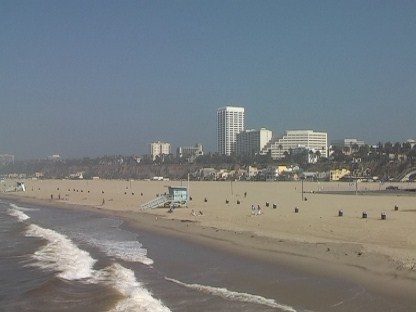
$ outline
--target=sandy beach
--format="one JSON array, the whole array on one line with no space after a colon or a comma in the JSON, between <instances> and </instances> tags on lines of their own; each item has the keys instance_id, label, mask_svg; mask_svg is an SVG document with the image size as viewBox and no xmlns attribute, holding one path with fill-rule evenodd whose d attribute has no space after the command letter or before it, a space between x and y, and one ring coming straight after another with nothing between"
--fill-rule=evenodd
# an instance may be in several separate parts
<instances>
[{"instance_id":1,"label":"sandy beach","mask_svg":"<svg viewBox=\"0 0 416 312\"><path fill-rule=\"evenodd\" d=\"M143 204L168 191L167 186L188 186L188 181L132 181L108 180L25 180L26 192L1 193L0 195L17 197L23 201L39 202L56 206L63 205L78 209L93 209L125 218L129 225L167 233L252 257L259 257L274 262L289 263L300 270L311 270L323 275L338 275L350 280L359 281L365 285L390 296L412 298L416 284L416 194L412 192L378 194L370 191L384 190L388 184L370 183L355 183L303 182L303 197L301 182L189 182L191 199L187 207L176 208L173 213L168 213L168 208L142 209ZM261 215L252 214L252 205L261 207ZM398 184L401 188L415 188L415 184ZM2 186L13 185L14 181L5 181ZM386 215L386 220L380 219L383 211ZM366 219L361 218L364 211L368 214ZM338 216L341 209L344 216Z\"/></svg>"}]
</instances>

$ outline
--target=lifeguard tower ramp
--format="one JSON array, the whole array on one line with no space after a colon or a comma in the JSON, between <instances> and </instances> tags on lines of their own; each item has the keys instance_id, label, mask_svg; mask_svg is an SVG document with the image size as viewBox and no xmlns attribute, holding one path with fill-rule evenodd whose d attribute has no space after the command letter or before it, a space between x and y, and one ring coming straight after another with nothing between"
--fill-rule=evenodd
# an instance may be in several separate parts
<instances>
[{"instance_id":1,"label":"lifeguard tower ramp","mask_svg":"<svg viewBox=\"0 0 416 312\"><path fill-rule=\"evenodd\" d=\"M168 186L169 192L170 193L159 196L152 200L142 205L142 209L164 207L168 206L173 205L177 206L186 205L188 201L188 191L186 187L182 187Z\"/></svg>"}]
</instances>

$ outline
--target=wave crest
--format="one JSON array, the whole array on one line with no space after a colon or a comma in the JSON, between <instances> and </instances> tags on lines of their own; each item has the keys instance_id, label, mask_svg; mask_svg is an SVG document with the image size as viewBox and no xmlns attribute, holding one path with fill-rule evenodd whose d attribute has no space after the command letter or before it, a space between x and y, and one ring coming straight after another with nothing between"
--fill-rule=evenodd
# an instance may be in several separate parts
<instances>
[{"instance_id":1,"label":"wave crest","mask_svg":"<svg viewBox=\"0 0 416 312\"><path fill-rule=\"evenodd\" d=\"M296 310L289 306L277 303L275 300L266 298L256 295L246 293L242 293L231 291L225 288L221 288L203 285L197 284L188 284L171 278L165 277L166 280L187 288L191 289L211 295L218 296L223 298L227 300L243 302L248 303L252 303L280 309L284 311L291 312L296 312Z\"/></svg>"}]
</instances>

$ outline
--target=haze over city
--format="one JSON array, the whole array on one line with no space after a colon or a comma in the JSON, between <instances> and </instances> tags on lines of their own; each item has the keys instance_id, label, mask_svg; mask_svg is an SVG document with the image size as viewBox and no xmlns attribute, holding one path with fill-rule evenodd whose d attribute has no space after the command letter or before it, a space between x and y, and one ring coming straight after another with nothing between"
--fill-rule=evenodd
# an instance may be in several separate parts
<instances>
[{"instance_id":1,"label":"haze over city","mask_svg":"<svg viewBox=\"0 0 416 312\"><path fill-rule=\"evenodd\" d=\"M76 157L118 154L146 154L149 143L156 140L168 141L174 146L202 143L206 152L216 152L216 108L227 105L245 106L245 128L268 127L276 136L290 129L312 129L328 132L329 140L355 136L370 143L403 141L416 136L415 108L416 90L416 1L96 1L0 1L0 69L0 154L10 153L21 159L35 158L57 153L64 157Z\"/></svg>"}]
</instances>

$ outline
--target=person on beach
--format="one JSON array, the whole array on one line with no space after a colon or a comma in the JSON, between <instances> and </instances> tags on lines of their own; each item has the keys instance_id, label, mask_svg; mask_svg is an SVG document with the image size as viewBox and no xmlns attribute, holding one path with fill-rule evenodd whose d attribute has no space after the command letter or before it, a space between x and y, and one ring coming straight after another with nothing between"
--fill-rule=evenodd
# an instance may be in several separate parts
<instances>
[{"instance_id":1,"label":"person on beach","mask_svg":"<svg viewBox=\"0 0 416 312\"><path fill-rule=\"evenodd\" d=\"M258 205L257 210L257 215L261 215L262 213L260 205Z\"/></svg>"},{"instance_id":2,"label":"person on beach","mask_svg":"<svg viewBox=\"0 0 416 312\"><path fill-rule=\"evenodd\" d=\"M256 214L256 209L254 205L252 205L251 210L251 214L254 215Z\"/></svg>"}]
</instances>

